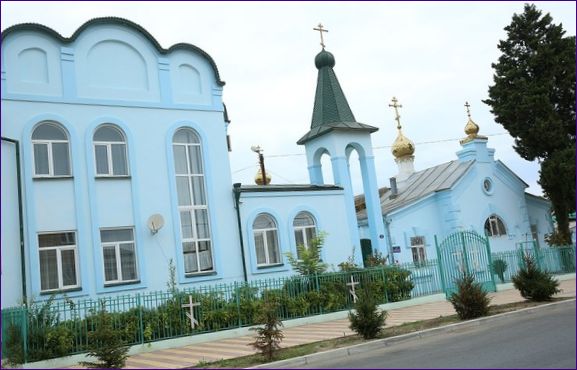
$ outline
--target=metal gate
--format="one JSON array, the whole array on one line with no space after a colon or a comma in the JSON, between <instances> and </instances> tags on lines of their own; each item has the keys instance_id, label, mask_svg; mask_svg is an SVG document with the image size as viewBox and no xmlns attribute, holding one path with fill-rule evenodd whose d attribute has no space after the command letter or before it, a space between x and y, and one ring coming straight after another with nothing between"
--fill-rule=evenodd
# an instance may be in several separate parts
<instances>
[{"instance_id":1,"label":"metal gate","mask_svg":"<svg viewBox=\"0 0 577 370\"><path fill-rule=\"evenodd\" d=\"M488 239L480 235L473 231L460 231L449 235L439 244L436 235L435 240L443 290L448 298L456 289L455 280L461 277L466 273L473 275L476 282L481 284L485 291L496 291L496 287L491 267L492 262Z\"/></svg>"}]
</instances>

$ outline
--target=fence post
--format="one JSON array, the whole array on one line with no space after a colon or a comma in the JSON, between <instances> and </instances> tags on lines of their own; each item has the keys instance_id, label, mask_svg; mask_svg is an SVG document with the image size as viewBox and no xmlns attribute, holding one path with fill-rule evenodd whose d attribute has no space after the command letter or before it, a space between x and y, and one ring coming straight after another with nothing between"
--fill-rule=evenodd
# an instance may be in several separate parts
<instances>
[{"instance_id":1,"label":"fence post","mask_svg":"<svg viewBox=\"0 0 577 370\"><path fill-rule=\"evenodd\" d=\"M444 272L442 264L442 256L440 252L439 246L438 244L437 235L434 235L435 244L436 248L438 265L439 272L441 279L441 287L443 291L446 295L447 292L446 289L446 285Z\"/></svg>"},{"instance_id":2,"label":"fence post","mask_svg":"<svg viewBox=\"0 0 577 370\"><path fill-rule=\"evenodd\" d=\"M320 288L320 283L318 278L318 274L319 273L315 272L315 286L318 296L318 305L319 313L322 314L323 312L322 304L320 299L321 295Z\"/></svg>"},{"instance_id":3,"label":"fence post","mask_svg":"<svg viewBox=\"0 0 577 370\"><path fill-rule=\"evenodd\" d=\"M24 362L25 363L29 362L28 361L28 307L27 305L21 308L21 320L22 324L21 326L23 342Z\"/></svg>"},{"instance_id":4,"label":"fence post","mask_svg":"<svg viewBox=\"0 0 577 370\"><path fill-rule=\"evenodd\" d=\"M143 313L143 309L141 299L141 294L137 292L137 302L139 313L139 329L140 343L144 345L144 332Z\"/></svg>"},{"instance_id":5,"label":"fence post","mask_svg":"<svg viewBox=\"0 0 577 370\"><path fill-rule=\"evenodd\" d=\"M461 240L463 252L464 265L465 273L468 274L469 274L469 262L468 255L466 250L465 233L463 232L461 232Z\"/></svg>"},{"instance_id":6,"label":"fence post","mask_svg":"<svg viewBox=\"0 0 577 370\"><path fill-rule=\"evenodd\" d=\"M384 303L388 303L388 293L386 287L387 282L386 281L385 267L383 264L380 268L383 282L383 289L384 299Z\"/></svg>"},{"instance_id":7,"label":"fence post","mask_svg":"<svg viewBox=\"0 0 577 370\"><path fill-rule=\"evenodd\" d=\"M234 285L236 300L237 309L238 321L238 326L239 328L242 327L241 311L240 304L240 290L238 286L238 284L235 280Z\"/></svg>"},{"instance_id":8,"label":"fence post","mask_svg":"<svg viewBox=\"0 0 577 370\"><path fill-rule=\"evenodd\" d=\"M488 263L489 264L488 269L489 273L490 273L493 291L497 292L493 268L493 264L491 251L489 241L487 236L484 237L486 247Z\"/></svg>"}]
</instances>

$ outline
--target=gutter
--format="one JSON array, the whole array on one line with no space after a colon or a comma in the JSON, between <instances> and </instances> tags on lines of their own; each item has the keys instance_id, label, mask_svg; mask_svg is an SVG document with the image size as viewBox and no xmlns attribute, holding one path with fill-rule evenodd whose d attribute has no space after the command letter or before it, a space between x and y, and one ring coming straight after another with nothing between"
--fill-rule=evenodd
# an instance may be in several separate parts
<instances>
[{"instance_id":1,"label":"gutter","mask_svg":"<svg viewBox=\"0 0 577 370\"><path fill-rule=\"evenodd\" d=\"M237 219L239 235L242 262L244 281L248 282L245 256L242 229L241 219L240 212L240 207L241 183L233 183L233 189L235 201L235 204Z\"/></svg>"},{"instance_id":2,"label":"gutter","mask_svg":"<svg viewBox=\"0 0 577 370\"><path fill-rule=\"evenodd\" d=\"M19 141L17 140L4 137L1 137L1 140L11 143L15 145L17 184L18 201L19 221L20 246L21 260L22 288L22 295L25 306L27 304L26 277L25 256L24 241L24 229L23 212L22 189L21 180L20 157L20 150Z\"/></svg>"}]
</instances>

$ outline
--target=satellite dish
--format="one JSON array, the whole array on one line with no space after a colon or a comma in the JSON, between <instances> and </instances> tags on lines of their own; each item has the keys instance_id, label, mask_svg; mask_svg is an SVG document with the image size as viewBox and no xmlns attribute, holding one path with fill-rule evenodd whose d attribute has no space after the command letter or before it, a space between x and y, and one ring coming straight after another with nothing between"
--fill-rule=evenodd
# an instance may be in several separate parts
<instances>
[{"instance_id":1,"label":"satellite dish","mask_svg":"<svg viewBox=\"0 0 577 370\"><path fill-rule=\"evenodd\" d=\"M153 234L156 234L164 225L164 219L162 215L158 214L154 214L149 217L149 218L147 222L147 225Z\"/></svg>"}]
</instances>

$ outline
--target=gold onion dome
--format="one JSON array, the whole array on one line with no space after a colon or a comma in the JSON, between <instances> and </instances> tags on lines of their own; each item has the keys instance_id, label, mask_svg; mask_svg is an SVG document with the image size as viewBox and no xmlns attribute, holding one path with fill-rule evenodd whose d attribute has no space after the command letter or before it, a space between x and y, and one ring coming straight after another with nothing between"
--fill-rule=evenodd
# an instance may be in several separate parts
<instances>
[{"instance_id":1,"label":"gold onion dome","mask_svg":"<svg viewBox=\"0 0 577 370\"><path fill-rule=\"evenodd\" d=\"M465 126L464 130L467 135L464 139L460 140L460 144L464 144L474 140L475 139L479 138L480 139L485 139L488 137L479 135L478 134L480 127L471 119L470 108L470 106L468 102L466 102L465 105L468 117L468 121L466 125Z\"/></svg>"},{"instance_id":2,"label":"gold onion dome","mask_svg":"<svg viewBox=\"0 0 577 370\"><path fill-rule=\"evenodd\" d=\"M255 178L254 180L257 185L263 185L263 178L261 169L259 168L255 176ZM271 177L269 173L267 171L266 174L266 185L270 184L271 180Z\"/></svg>"},{"instance_id":3,"label":"gold onion dome","mask_svg":"<svg viewBox=\"0 0 577 370\"><path fill-rule=\"evenodd\" d=\"M414 144L411 140L404 136L401 130L398 130L398 135L392 146L392 153L395 158L399 158L412 155L414 154L415 148Z\"/></svg>"}]
</instances>

